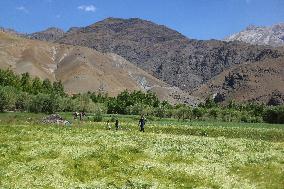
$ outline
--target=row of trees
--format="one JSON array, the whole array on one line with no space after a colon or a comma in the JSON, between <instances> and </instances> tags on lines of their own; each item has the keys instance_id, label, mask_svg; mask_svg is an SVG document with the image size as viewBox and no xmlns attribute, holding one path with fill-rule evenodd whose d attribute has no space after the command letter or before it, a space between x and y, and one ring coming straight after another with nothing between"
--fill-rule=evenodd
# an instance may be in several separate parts
<instances>
[{"instance_id":1,"label":"row of trees","mask_svg":"<svg viewBox=\"0 0 284 189\"><path fill-rule=\"evenodd\" d=\"M0 86L9 86L15 88L16 90L25 92L29 94L33 94L36 95L40 93L49 94L56 94L62 96L66 96L63 85L62 85L61 81L56 81L52 83L50 80L46 79L42 81L40 78L36 77L32 78L29 74L30 73L24 73L20 75L16 75L12 70L8 69L6 70L0 70Z\"/></svg>"},{"instance_id":2,"label":"row of trees","mask_svg":"<svg viewBox=\"0 0 284 189\"><path fill-rule=\"evenodd\" d=\"M89 92L85 94L78 94L71 97L64 92L64 88L61 82L51 82L47 79L42 81L38 77L33 78L27 73L20 75L16 75L10 70L0 70L0 111L13 110L35 112L42 112L46 113L79 111L94 112L97 114L110 113L139 115L143 114L160 118L171 117L181 120L190 119L199 119L203 120L210 119L226 121L259 122L263 121L271 123L284 123L284 106L272 107L268 107L262 104L249 103L247 104L239 104L232 101L226 106L218 104L212 100L208 99L197 107L192 107L184 105L172 105L165 101L161 102L155 94L151 92L144 93L140 91L124 91L115 97L110 97L106 94L101 93Z\"/></svg>"}]
</instances>

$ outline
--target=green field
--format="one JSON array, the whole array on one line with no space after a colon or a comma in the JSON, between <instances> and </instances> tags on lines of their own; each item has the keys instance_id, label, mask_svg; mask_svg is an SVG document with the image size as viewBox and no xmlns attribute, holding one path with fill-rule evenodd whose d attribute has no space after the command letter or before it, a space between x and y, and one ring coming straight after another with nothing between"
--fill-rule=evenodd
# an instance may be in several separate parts
<instances>
[{"instance_id":1,"label":"green field","mask_svg":"<svg viewBox=\"0 0 284 189\"><path fill-rule=\"evenodd\" d=\"M149 120L146 125L146 133L139 133L136 116L120 116L122 130L118 131L113 130L106 130L105 122L97 123L87 120L83 122L73 122L72 127L53 125L41 125L38 121L44 115L40 114L16 113L1 113L0 120L0 188L284 188L284 125L278 125L190 121L180 122L172 119L154 120ZM71 119L71 115L63 114L66 118ZM106 116L103 120L110 119Z\"/></svg>"}]
</instances>

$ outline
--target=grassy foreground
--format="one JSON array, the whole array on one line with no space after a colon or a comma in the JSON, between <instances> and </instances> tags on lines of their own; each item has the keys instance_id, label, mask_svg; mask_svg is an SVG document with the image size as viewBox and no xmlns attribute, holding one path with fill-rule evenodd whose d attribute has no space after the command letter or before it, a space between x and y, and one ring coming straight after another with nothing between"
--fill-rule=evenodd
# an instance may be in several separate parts
<instances>
[{"instance_id":1,"label":"grassy foreground","mask_svg":"<svg viewBox=\"0 0 284 189\"><path fill-rule=\"evenodd\" d=\"M74 122L72 127L68 127L53 125L40 125L35 121L44 115L26 114L0 114L0 188L283 188L284 184L284 129L283 125L200 122L178 122L174 120L149 121L146 126L146 133L138 132L137 123L133 117L121 117L122 131L106 130L104 123L95 123L87 121L83 123Z\"/></svg>"}]
</instances>

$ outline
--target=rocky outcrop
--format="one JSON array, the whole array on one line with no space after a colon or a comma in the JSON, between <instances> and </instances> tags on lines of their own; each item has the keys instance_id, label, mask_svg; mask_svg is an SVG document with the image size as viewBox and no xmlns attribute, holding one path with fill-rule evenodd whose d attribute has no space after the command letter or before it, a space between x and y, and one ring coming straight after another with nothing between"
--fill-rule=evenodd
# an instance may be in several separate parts
<instances>
[{"instance_id":1,"label":"rocky outcrop","mask_svg":"<svg viewBox=\"0 0 284 189\"><path fill-rule=\"evenodd\" d=\"M274 90L267 104L272 106L283 105L284 103L284 93L280 92L279 90L275 90L275 92Z\"/></svg>"},{"instance_id":2,"label":"rocky outcrop","mask_svg":"<svg viewBox=\"0 0 284 189\"><path fill-rule=\"evenodd\" d=\"M43 31L37 32L30 34L26 35L27 38L32 39L40 40L44 41L48 41L52 42L57 40L61 38L61 36L62 38L65 32L61 29L53 27L52 27L50 28L49 28Z\"/></svg>"}]
</instances>

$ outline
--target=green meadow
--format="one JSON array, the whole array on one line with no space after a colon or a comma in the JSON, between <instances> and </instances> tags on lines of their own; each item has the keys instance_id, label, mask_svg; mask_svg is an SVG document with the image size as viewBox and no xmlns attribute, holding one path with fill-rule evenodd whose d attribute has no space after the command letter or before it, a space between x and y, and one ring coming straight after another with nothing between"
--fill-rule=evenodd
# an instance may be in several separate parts
<instances>
[{"instance_id":1,"label":"green meadow","mask_svg":"<svg viewBox=\"0 0 284 189\"><path fill-rule=\"evenodd\" d=\"M50 125L44 125L39 122L44 114L18 113L0 113L0 188L243 188L283 188L284 184L284 125L277 125L261 123L252 124L246 123L233 123L202 121L178 121L174 119L149 119L146 124L145 133L138 132L138 116L118 116L122 130L115 131L113 122L111 130L107 130L105 121L111 118L106 114L102 122L93 122L91 117L81 122L72 120L72 115L65 113L60 115L72 121L72 126Z\"/></svg>"}]
</instances>

